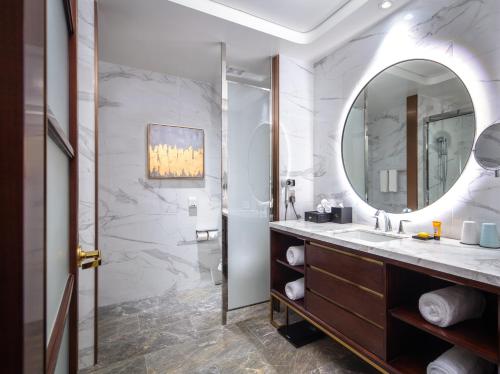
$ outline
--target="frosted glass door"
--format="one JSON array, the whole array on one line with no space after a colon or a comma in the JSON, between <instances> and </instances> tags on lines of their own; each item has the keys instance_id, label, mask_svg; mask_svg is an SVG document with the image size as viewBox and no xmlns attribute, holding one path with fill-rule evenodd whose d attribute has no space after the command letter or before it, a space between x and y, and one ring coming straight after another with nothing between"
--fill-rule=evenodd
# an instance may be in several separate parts
<instances>
[{"instance_id":1,"label":"frosted glass door","mask_svg":"<svg viewBox=\"0 0 500 374\"><path fill-rule=\"evenodd\" d=\"M47 361L48 371L52 370L53 364L55 374L69 373L69 319L67 315L67 301L68 290L74 288L70 265L70 166L73 156L68 136L70 131L69 100L69 35L64 4L62 0L46 0L47 10L47 47L47 96L48 134L46 141L46 313ZM50 348L57 346L58 337L62 333L59 351Z\"/></svg>"},{"instance_id":2,"label":"frosted glass door","mask_svg":"<svg viewBox=\"0 0 500 374\"><path fill-rule=\"evenodd\" d=\"M348 117L344 132L343 139L347 142L344 143L343 154L344 159L350 161L344 163L347 175L348 175L352 186L359 195L365 197L368 201L368 197L366 191L365 168L365 124L364 111L365 110L353 107Z\"/></svg>"},{"instance_id":3,"label":"frosted glass door","mask_svg":"<svg viewBox=\"0 0 500 374\"><path fill-rule=\"evenodd\" d=\"M233 83L229 83L228 92L228 183L227 190L228 212L228 306L229 310L269 300L269 230L270 206L270 133L269 91L253 87Z\"/></svg>"}]
</instances>

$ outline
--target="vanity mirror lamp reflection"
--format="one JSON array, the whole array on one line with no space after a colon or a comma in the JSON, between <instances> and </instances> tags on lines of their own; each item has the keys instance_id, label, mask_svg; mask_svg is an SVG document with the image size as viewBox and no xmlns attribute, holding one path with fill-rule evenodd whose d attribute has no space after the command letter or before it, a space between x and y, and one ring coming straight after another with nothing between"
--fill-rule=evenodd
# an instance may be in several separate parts
<instances>
[{"instance_id":1,"label":"vanity mirror lamp reflection","mask_svg":"<svg viewBox=\"0 0 500 374\"><path fill-rule=\"evenodd\" d=\"M290 325L288 317L283 324L275 318L277 311L293 312L383 373L426 373L428 365L454 346L494 366L500 363L500 252L462 245L454 240L422 242L407 238L394 238L372 244L340 237L350 225L328 224L328 228L301 221L271 222L271 323L279 329ZM412 60L393 65L373 78L357 97L348 115L343 132L342 156L347 177L358 196L374 208L395 213L424 208L441 198L459 178L469 159L473 146L476 130L474 109L470 95L460 78L445 66L428 60ZM423 318L419 306L419 300L423 294L456 285L466 286L484 296L484 312L478 317L463 320L450 326L442 327ZM500 125L483 132L474 148L475 157L479 164L492 170L500 169ZM290 298L285 286L303 278L303 297ZM291 264L286 256L290 247L303 247L303 264Z\"/></svg>"}]
</instances>

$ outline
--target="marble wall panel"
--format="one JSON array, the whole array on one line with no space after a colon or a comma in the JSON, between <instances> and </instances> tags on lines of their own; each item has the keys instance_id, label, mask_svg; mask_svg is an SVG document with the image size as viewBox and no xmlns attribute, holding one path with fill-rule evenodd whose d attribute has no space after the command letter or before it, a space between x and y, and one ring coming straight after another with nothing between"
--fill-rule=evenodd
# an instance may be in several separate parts
<instances>
[{"instance_id":1,"label":"marble wall panel","mask_svg":"<svg viewBox=\"0 0 500 374\"><path fill-rule=\"evenodd\" d=\"M95 105L94 97L95 93L94 32L94 0L78 0L78 125L79 139L78 143L79 163L79 222L78 227L80 244L86 250L93 250L95 246L96 225L95 220L96 199L95 192ZM80 369L93 365L94 326L94 318L95 314L94 295L95 286L94 277L95 269L79 270L79 331Z\"/></svg>"},{"instance_id":2,"label":"marble wall panel","mask_svg":"<svg viewBox=\"0 0 500 374\"><path fill-rule=\"evenodd\" d=\"M221 155L220 96L211 84L100 61L99 139L99 239L104 258L99 285L99 307L162 295L174 288L178 290L194 287L203 279L210 277L209 269L217 265L220 258L220 246L218 241L196 244L195 229L220 229L221 193ZM146 161L146 146L147 126L150 122L201 128L205 130L205 178L201 180L174 179L154 180L147 178ZM198 209L188 209L188 200L190 196L197 197Z\"/></svg>"},{"instance_id":3,"label":"marble wall panel","mask_svg":"<svg viewBox=\"0 0 500 374\"><path fill-rule=\"evenodd\" d=\"M314 117L313 106L313 95L314 73L313 67L305 63L280 55L280 91L279 95L280 101L280 181L284 182L287 179L295 179L296 207L297 213L304 217L304 211L313 209L314 176L313 171L313 121ZM280 186L281 196L280 219L284 219L285 208L284 203L285 199L284 188ZM287 219L294 219L295 215L290 205L287 215Z\"/></svg>"}]
</instances>

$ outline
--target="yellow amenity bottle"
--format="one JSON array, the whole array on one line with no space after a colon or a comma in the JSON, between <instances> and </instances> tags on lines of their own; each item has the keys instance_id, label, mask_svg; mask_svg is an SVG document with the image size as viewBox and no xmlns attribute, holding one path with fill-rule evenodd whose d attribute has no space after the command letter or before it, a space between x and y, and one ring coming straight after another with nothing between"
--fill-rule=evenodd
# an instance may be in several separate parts
<instances>
[{"instance_id":1,"label":"yellow amenity bottle","mask_svg":"<svg viewBox=\"0 0 500 374\"><path fill-rule=\"evenodd\" d=\"M434 234L434 240L440 240L442 230L442 226L441 221L432 221L433 228Z\"/></svg>"}]
</instances>

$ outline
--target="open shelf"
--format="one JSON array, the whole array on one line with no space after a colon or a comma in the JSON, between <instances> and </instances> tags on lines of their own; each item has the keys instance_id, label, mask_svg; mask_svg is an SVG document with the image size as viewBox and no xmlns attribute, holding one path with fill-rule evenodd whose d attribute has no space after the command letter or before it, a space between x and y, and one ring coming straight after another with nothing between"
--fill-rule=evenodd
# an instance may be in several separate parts
<instances>
[{"instance_id":1,"label":"open shelf","mask_svg":"<svg viewBox=\"0 0 500 374\"><path fill-rule=\"evenodd\" d=\"M286 267L302 274L304 274L304 265L294 266L285 261L280 259L276 259L276 262Z\"/></svg>"},{"instance_id":2,"label":"open shelf","mask_svg":"<svg viewBox=\"0 0 500 374\"><path fill-rule=\"evenodd\" d=\"M299 309L299 311L303 311L305 310L305 306L304 299L292 300L288 298L284 292L274 289L272 289L271 292L285 300L290 304Z\"/></svg>"},{"instance_id":3,"label":"open shelf","mask_svg":"<svg viewBox=\"0 0 500 374\"><path fill-rule=\"evenodd\" d=\"M487 326L484 320L480 319L469 320L446 328L441 328L426 321L421 315L417 307L403 306L391 310L390 312L393 317L423 331L424 331L452 344L462 347L469 350L479 356L494 363L498 363L498 346L495 326ZM416 360L411 357L406 359L402 358L397 360Z\"/></svg>"},{"instance_id":4,"label":"open shelf","mask_svg":"<svg viewBox=\"0 0 500 374\"><path fill-rule=\"evenodd\" d=\"M415 352L411 354L402 355L389 362L390 364L397 372L407 374L426 374L428 364L439 356L439 355L432 354L419 352Z\"/></svg>"}]
</instances>

